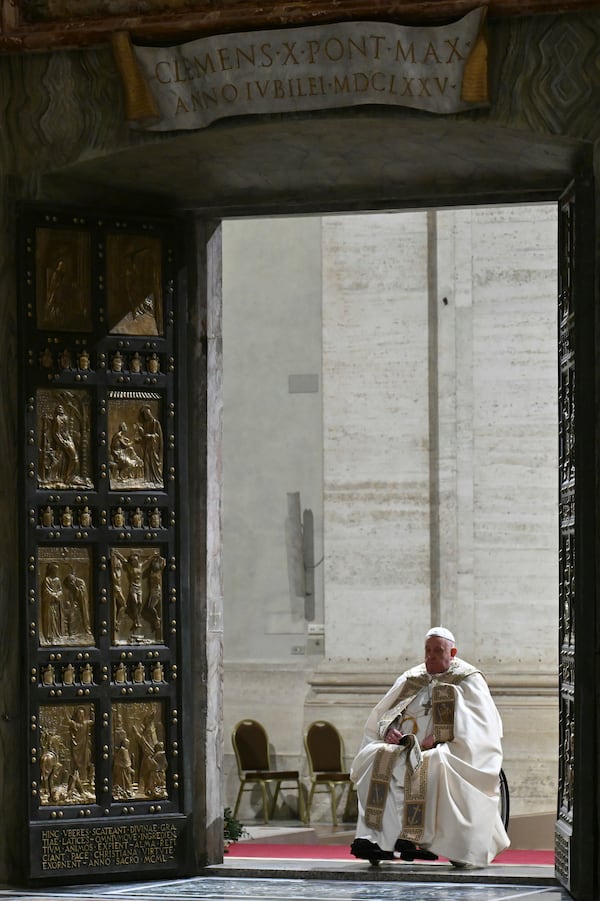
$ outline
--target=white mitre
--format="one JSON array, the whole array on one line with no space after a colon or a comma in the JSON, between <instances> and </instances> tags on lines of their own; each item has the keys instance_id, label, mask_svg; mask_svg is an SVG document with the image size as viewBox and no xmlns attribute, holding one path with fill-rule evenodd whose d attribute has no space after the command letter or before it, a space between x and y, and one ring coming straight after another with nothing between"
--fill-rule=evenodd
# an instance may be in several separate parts
<instances>
[{"instance_id":1,"label":"white mitre","mask_svg":"<svg viewBox=\"0 0 600 901\"><path fill-rule=\"evenodd\" d=\"M454 636L451 631L441 626L437 626L430 629L426 634L425 638L426 640L430 637L434 637L434 636L443 638L451 642L455 646L455 640Z\"/></svg>"}]
</instances>

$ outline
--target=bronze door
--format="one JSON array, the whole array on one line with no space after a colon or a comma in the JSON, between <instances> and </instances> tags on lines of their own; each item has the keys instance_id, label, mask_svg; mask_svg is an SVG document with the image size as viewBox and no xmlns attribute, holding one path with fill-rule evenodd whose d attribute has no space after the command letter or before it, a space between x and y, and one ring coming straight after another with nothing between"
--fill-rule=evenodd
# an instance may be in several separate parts
<instances>
[{"instance_id":1,"label":"bronze door","mask_svg":"<svg viewBox=\"0 0 600 901\"><path fill-rule=\"evenodd\" d=\"M137 873L176 873L185 871L184 830L189 811L184 754L184 720L185 618L181 605L182 574L186 569L185 549L180 540L183 460L178 412L182 405L182 356L179 352L183 299L178 297L178 223L146 217L88 215L64 210L26 209L20 219L21 392L23 460L22 595L26 607L24 645L28 680L26 705L28 730L30 873L31 879L80 880Z\"/></svg>"},{"instance_id":2,"label":"bronze door","mask_svg":"<svg viewBox=\"0 0 600 901\"><path fill-rule=\"evenodd\" d=\"M596 608L596 543L595 528L597 499L596 460L596 381L595 366L596 344L594 253L593 178L584 176L568 189L559 204L559 294L558 317L559 369L559 693L559 787L556 832L556 875L577 900L598 898L597 857L595 850L598 838L596 806L597 739L595 732L597 665L595 657Z\"/></svg>"}]
</instances>

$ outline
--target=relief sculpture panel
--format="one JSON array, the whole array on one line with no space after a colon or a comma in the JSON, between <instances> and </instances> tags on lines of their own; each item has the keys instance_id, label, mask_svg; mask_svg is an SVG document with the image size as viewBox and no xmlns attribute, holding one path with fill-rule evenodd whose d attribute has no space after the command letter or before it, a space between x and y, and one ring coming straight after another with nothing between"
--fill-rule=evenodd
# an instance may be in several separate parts
<instances>
[{"instance_id":1,"label":"relief sculpture panel","mask_svg":"<svg viewBox=\"0 0 600 901\"><path fill-rule=\"evenodd\" d=\"M166 561L157 548L137 547L122 549L112 547L110 555L113 613L113 640L116 645L160 642L163 638L162 630L163 614L163 577Z\"/></svg>"},{"instance_id":2,"label":"relief sculpture panel","mask_svg":"<svg viewBox=\"0 0 600 901\"><path fill-rule=\"evenodd\" d=\"M107 236L107 269L108 325L111 333L144 336L163 335L163 305L161 283L161 241L157 238L141 235L119 235Z\"/></svg>"},{"instance_id":3,"label":"relief sculpture panel","mask_svg":"<svg viewBox=\"0 0 600 901\"><path fill-rule=\"evenodd\" d=\"M22 0L21 7L24 20L33 23L58 20L62 18L94 16L129 15L135 15L186 9L192 9L198 6L206 6L205 0Z\"/></svg>"},{"instance_id":4,"label":"relief sculpture panel","mask_svg":"<svg viewBox=\"0 0 600 901\"><path fill-rule=\"evenodd\" d=\"M152 799L163 799L168 797L167 782L168 766L165 745L164 706L160 702L126 703L116 703L112 704L113 745L112 793L115 800L143 798Z\"/></svg>"},{"instance_id":5,"label":"relief sculpture panel","mask_svg":"<svg viewBox=\"0 0 600 901\"><path fill-rule=\"evenodd\" d=\"M64 805L86 803L95 800L94 737L94 706L87 704L40 705L40 804Z\"/></svg>"},{"instance_id":6,"label":"relief sculpture panel","mask_svg":"<svg viewBox=\"0 0 600 901\"><path fill-rule=\"evenodd\" d=\"M163 487L164 444L163 431L160 419L160 402L155 395L140 392L139 395L113 396L109 401L108 419L110 456L109 468L110 474L110 487L115 490L124 489L154 489Z\"/></svg>"},{"instance_id":7,"label":"relief sculpture panel","mask_svg":"<svg viewBox=\"0 0 600 901\"><path fill-rule=\"evenodd\" d=\"M40 488L93 488L91 450L91 406L89 394L83 390L40 389L37 393L37 419L38 483Z\"/></svg>"},{"instance_id":8,"label":"relief sculpture panel","mask_svg":"<svg viewBox=\"0 0 600 901\"><path fill-rule=\"evenodd\" d=\"M88 233L74 230L36 229L36 297L37 325L39 329L65 331L91 331L92 321L90 284L90 239Z\"/></svg>"},{"instance_id":9,"label":"relief sculpture panel","mask_svg":"<svg viewBox=\"0 0 600 901\"><path fill-rule=\"evenodd\" d=\"M38 551L39 597L40 621L39 638L41 646L92 646L95 642L92 627L91 599L92 571L90 551L85 548L66 548L40 547Z\"/></svg>"}]
</instances>

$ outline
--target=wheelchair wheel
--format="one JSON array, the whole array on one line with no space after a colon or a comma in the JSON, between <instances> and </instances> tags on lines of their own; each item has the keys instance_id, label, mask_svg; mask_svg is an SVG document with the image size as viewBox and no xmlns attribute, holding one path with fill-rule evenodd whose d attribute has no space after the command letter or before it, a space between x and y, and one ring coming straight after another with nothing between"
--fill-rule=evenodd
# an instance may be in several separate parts
<instances>
[{"instance_id":1,"label":"wheelchair wheel","mask_svg":"<svg viewBox=\"0 0 600 901\"><path fill-rule=\"evenodd\" d=\"M504 771L501 769L499 776L500 806L500 814L505 829L507 830L508 828L510 812L510 803L508 782Z\"/></svg>"}]
</instances>

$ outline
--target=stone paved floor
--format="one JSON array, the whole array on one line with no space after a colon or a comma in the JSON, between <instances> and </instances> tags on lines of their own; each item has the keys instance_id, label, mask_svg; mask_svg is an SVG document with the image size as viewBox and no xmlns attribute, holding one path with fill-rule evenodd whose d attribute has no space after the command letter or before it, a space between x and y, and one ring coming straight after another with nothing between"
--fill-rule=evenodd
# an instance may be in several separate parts
<instances>
[{"instance_id":1,"label":"stone paved floor","mask_svg":"<svg viewBox=\"0 0 600 901\"><path fill-rule=\"evenodd\" d=\"M328 863L325 869L321 861L296 861L233 861L207 868L205 875L188 879L48 888L41 890L0 888L0 901L135 901L155 901L159 899L189 901L568 901L569 895L555 883L551 867L489 867L484 870L461 875L448 866L391 865L372 868L359 862Z\"/></svg>"},{"instance_id":2,"label":"stone paved floor","mask_svg":"<svg viewBox=\"0 0 600 901\"><path fill-rule=\"evenodd\" d=\"M146 883L60 888L38 892L30 890L0 890L0 898L15 901L76 901L147 901L178 899L185 901L282 901L566 901L570 897L557 886L478 884L403 882L371 882L332 880L222 877L210 876L179 880Z\"/></svg>"}]
</instances>

